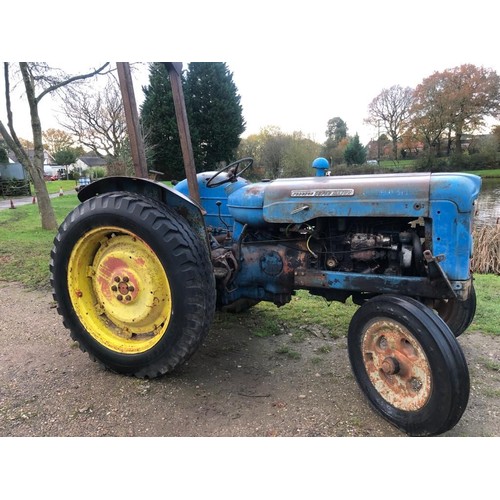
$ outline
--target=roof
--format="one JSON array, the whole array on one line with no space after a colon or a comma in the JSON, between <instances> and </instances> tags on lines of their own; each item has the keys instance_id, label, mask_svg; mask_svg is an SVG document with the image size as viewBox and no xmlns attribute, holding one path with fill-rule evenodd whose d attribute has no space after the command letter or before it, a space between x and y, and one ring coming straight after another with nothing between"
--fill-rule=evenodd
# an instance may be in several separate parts
<instances>
[{"instance_id":1,"label":"roof","mask_svg":"<svg viewBox=\"0 0 500 500\"><path fill-rule=\"evenodd\" d=\"M53 164L57 164L56 163L54 159L50 153L46 150L44 150L44 162L50 165ZM30 159L32 162L34 158L34 149L28 148L24 148L24 150ZM17 157L14 152L9 150L8 152L8 156L12 161L16 162L18 161Z\"/></svg>"},{"instance_id":2,"label":"roof","mask_svg":"<svg viewBox=\"0 0 500 500\"><path fill-rule=\"evenodd\" d=\"M107 165L107 160L104 158L96 156L82 156L78 158L78 159L84 163L89 167L103 166Z\"/></svg>"}]
</instances>

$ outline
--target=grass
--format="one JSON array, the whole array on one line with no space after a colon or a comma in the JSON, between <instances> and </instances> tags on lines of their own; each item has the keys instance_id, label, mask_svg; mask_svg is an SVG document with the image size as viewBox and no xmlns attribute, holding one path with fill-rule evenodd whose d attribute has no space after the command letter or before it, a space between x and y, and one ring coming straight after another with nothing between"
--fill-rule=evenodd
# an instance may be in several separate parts
<instances>
[{"instance_id":1,"label":"grass","mask_svg":"<svg viewBox=\"0 0 500 500\"><path fill-rule=\"evenodd\" d=\"M476 274L474 280L477 297L477 308L475 317L469 329L472 330L478 330L493 335L500 336L500 276L492 274Z\"/></svg>"},{"instance_id":2,"label":"grass","mask_svg":"<svg viewBox=\"0 0 500 500\"><path fill-rule=\"evenodd\" d=\"M13 210L9 209L0 211L0 276L0 280L21 282L29 288L49 288L49 272L48 268L53 239L56 233L51 231L47 231L40 228L40 218L37 204L20 206ZM76 195L67 195L53 199L53 206L58 222L62 222L67 213L79 203Z\"/></svg>"},{"instance_id":3,"label":"grass","mask_svg":"<svg viewBox=\"0 0 500 500\"><path fill-rule=\"evenodd\" d=\"M287 334L292 342L299 343L311 335L321 338L338 338L344 336L346 332L345 328L357 307L349 299L346 304L336 303L329 303L321 297L311 295L305 291L299 290L288 305L278 308L273 303L261 302L242 316L246 316L247 326L252 328L254 335L262 337L273 335Z\"/></svg>"},{"instance_id":4,"label":"grass","mask_svg":"<svg viewBox=\"0 0 500 500\"><path fill-rule=\"evenodd\" d=\"M477 175L484 178L496 178L500 177L500 169L486 169L482 170L478 170L468 171L465 173L469 173Z\"/></svg>"},{"instance_id":5,"label":"grass","mask_svg":"<svg viewBox=\"0 0 500 500\"><path fill-rule=\"evenodd\" d=\"M311 295L304 291L298 291L289 304L279 308L273 304L262 302L242 314L217 314L214 327L242 328L258 337L265 337L286 335L291 344L302 342L310 336L327 339L344 337L347 332L349 322L357 307L348 299L345 304L336 302L328 303L321 297ZM37 205L30 204L13 209L0 210L0 280L10 282L19 282L31 289L49 289L49 265L50 253L55 232L40 229L40 221ZM475 284L478 304L475 318L469 329L500 336L500 276L496 274L475 274ZM78 204L77 193L56 198L52 200L58 222L62 222L67 213Z\"/></svg>"},{"instance_id":6,"label":"grass","mask_svg":"<svg viewBox=\"0 0 500 500\"><path fill-rule=\"evenodd\" d=\"M74 180L61 180L59 181L47 181L46 183L47 189L50 194L58 193L61 188L66 191L74 190L78 183ZM32 185L32 191L34 194L34 188Z\"/></svg>"}]
</instances>

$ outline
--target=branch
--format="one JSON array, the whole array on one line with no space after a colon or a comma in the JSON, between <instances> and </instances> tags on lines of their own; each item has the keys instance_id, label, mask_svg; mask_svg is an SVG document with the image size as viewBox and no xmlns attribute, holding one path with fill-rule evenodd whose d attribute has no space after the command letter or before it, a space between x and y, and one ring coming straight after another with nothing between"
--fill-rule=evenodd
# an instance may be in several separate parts
<instances>
[{"instance_id":1,"label":"branch","mask_svg":"<svg viewBox=\"0 0 500 500\"><path fill-rule=\"evenodd\" d=\"M105 68L111 63L107 62L98 69L86 74L82 75L76 75L68 79L62 81L50 86L39 94L36 99L37 103L47 94L67 85L75 81L90 78L98 74L104 74L100 72Z\"/></svg>"}]
</instances>

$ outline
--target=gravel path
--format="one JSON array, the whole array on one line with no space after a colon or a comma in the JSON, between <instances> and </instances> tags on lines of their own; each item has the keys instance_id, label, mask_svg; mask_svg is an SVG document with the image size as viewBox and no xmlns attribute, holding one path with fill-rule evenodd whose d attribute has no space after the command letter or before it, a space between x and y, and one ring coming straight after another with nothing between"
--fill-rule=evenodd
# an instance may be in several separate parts
<instances>
[{"instance_id":1,"label":"gravel path","mask_svg":"<svg viewBox=\"0 0 500 500\"><path fill-rule=\"evenodd\" d=\"M247 331L229 331L217 321L206 342L190 361L175 374L154 380L142 380L117 375L104 370L78 349L63 326L49 292L28 291L18 284L0 282L0 436L320 436L376 436L397 437L404 436L373 412L358 388L349 367L345 340L322 339L312 336L306 342L292 345L301 354L297 360L276 353L286 340L286 336L263 338L252 337ZM460 339L471 373L471 393L468 407L458 425L443 436L500 436L500 339L475 332L466 332ZM326 342L330 348L328 353L324 348Z\"/></svg>"}]
</instances>

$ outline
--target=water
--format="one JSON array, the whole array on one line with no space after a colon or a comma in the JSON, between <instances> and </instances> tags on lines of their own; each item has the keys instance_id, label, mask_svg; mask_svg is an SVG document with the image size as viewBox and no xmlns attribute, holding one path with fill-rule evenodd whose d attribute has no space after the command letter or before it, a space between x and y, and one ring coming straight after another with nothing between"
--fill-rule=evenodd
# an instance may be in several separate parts
<instances>
[{"instance_id":1,"label":"water","mask_svg":"<svg viewBox=\"0 0 500 500\"><path fill-rule=\"evenodd\" d=\"M494 179L483 179L480 195L478 200L477 211L475 220L477 225L491 225L500 224L500 181L499 177Z\"/></svg>"}]
</instances>

